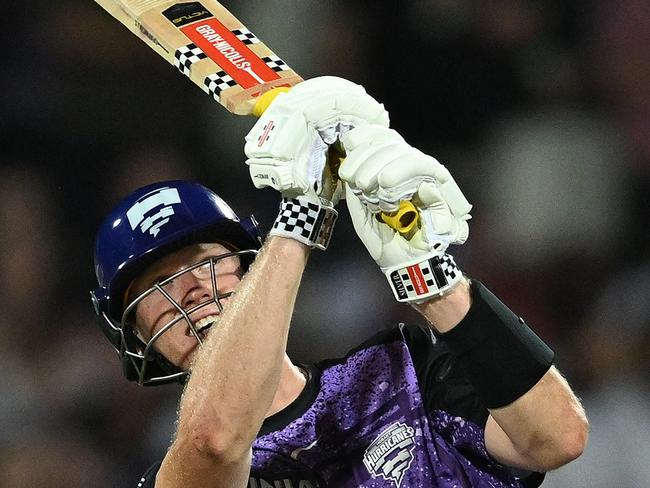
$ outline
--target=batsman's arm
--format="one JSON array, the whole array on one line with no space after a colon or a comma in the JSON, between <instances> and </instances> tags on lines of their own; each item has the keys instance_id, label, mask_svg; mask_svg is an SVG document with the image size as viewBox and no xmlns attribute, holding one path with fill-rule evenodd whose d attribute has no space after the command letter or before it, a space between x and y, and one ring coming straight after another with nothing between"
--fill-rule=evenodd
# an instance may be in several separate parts
<instances>
[{"instance_id":1,"label":"batsman's arm","mask_svg":"<svg viewBox=\"0 0 650 488\"><path fill-rule=\"evenodd\" d=\"M251 446L270 407L278 385L286 348L289 326L297 293L310 248L296 240L279 237L270 237L225 309L218 327L214 327L197 355L192 372L181 401L176 437L166 456L156 479L156 487L161 488L200 487L230 488L247 486L251 459Z\"/></svg>"},{"instance_id":2,"label":"batsman's arm","mask_svg":"<svg viewBox=\"0 0 650 488\"><path fill-rule=\"evenodd\" d=\"M583 408L567 383L556 368L550 364L553 356L549 349L525 324L482 285L462 280L448 295L413 305L450 346L475 387L486 403L490 412L485 428L486 447L491 456L503 464L531 471L543 472L560 467L578 457L586 447L588 424Z\"/></svg>"},{"instance_id":3,"label":"batsman's arm","mask_svg":"<svg viewBox=\"0 0 650 488\"><path fill-rule=\"evenodd\" d=\"M559 467L579 457L586 447L589 427L585 413L579 401L554 365L549 370L535 386L511 404L501 408L492 408L485 429L486 446L490 454L503 464L539 472L545 472Z\"/></svg>"},{"instance_id":4,"label":"batsman's arm","mask_svg":"<svg viewBox=\"0 0 650 488\"><path fill-rule=\"evenodd\" d=\"M226 307L218 326L212 329L192 367L192 373L181 402L177 436L166 457L157 478L157 486L170 487L212 486L217 487L245 487L251 459L251 446L273 402L281 377L290 322L298 289L311 246L326 250L337 213L333 208L334 193L321 198L309 179L313 144L320 136L310 122L340 124L340 105L331 106L332 97L341 103L346 100L356 109L344 119L355 121L367 111L383 120L385 111L377 102L366 96L364 105L358 102L362 88L344 80L322 79L304 83L276 101L262 116L247 136L246 151L252 178L258 187L271 186L283 193L280 212L271 230L266 244ZM307 118L301 109L311 108L315 94L321 94L324 110L312 110ZM300 215L295 224L288 224L286 213ZM325 153L318 150L317 164L325 164ZM314 213L318 216L312 222L308 217ZM319 148L327 148L322 140Z\"/></svg>"},{"instance_id":5,"label":"batsman's arm","mask_svg":"<svg viewBox=\"0 0 650 488\"><path fill-rule=\"evenodd\" d=\"M353 129L342 140L347 152L347 160L338 173L346 185L346 202L356 233L387 278L397 300L412 304L442 337L452 351L454 358L490 412L485 434L488 451L496 459L505 464L535 471L547 471L572 460L584 449L587 435L587 423L580 404L566 383L552 366L554 354L525 323L479 282L466 280L451 256L445 253L448 244L463 244L468 237L469 203L447 169L436 160L412 147L396 132L383 127L366 126ZM422 225L406 238L376 220L374 204L380 209L385 200L392 201L409 188L422 205L420 211Z\"/></svg>"}]
</instances>

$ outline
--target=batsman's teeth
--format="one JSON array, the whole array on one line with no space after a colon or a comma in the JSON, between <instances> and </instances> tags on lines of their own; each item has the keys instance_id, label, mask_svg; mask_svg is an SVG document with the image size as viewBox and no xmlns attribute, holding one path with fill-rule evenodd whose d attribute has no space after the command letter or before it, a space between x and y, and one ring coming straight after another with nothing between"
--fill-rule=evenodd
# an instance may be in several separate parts
<instances>
[{"instance_id":1,"label":"batsman's teeth","mask_svg":"<svg viewBox=\"0 0 650 488\"><path fill-rule=\"evenodd\" d=\"M198 320L195 324L195 328L198 334L206 331L218 320L218 315L210 315Z\"/></svg>"}]
</instances>

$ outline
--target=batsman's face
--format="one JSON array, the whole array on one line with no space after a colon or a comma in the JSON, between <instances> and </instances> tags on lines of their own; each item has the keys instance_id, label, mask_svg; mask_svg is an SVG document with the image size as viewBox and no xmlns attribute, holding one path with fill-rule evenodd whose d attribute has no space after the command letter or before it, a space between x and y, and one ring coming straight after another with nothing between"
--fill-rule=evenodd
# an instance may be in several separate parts
<instances>
[{"instance_id":1,"label":"batsman's face","mask_svg":"<svg viewBox=\"0 0 650 488\"><path fill-rule=\"evenodd\" d=\"M138 302L135 308L135 328L140 339L147 344L151 340L151 345L171 362L182 369L188 369L195 354L199 343L205 339L210 328L218 323L222 308L226 304L235 288L239 285L243 273L238 256L226 256L232 252L221 244L211 243L192 245L175 252L156 262L133 282L129 295Z\"/></svg>"}]
</instances>

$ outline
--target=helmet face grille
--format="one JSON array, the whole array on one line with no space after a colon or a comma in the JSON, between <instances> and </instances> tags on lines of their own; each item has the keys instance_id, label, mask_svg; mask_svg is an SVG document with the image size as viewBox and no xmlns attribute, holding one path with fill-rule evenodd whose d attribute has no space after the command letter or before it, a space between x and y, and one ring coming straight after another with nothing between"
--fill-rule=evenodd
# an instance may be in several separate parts
<instances>
[{"instance_id":1,"label":"helmet face grille","mask_svg":"<svg viewBox=\"0 0 650 488\"><path fill-rule=\"evenodd\" d=\"M257 249L261 248L261 234L255 218L240 220L231 208L216 194L202 185L184 181L167 181L143 187L124 199L107 217L98 231L95 246L95 269L99 287L94 293L96 310L100 317L109 316L113 324L120 323L124 312L124 299L125 291L136 276L158 259L187 245L203 242L223 242L233 250ZM113 337L112 328L103 327L109 339Z\"/></svg>"},{"instance_id":2,"label":"helmet face grille","mask_svg":"<svg viewBox=\"0 0 650 488\"><path fill-rule=\"evenodd\" d=\"M198 346L202 345L209 329L217 324L217 317L223 312L224 302L233 294L232 290L225 291L220 288L219 276L236 273L241 278L256 255L258 251L254 249L232 252L207 258L191 265L174 274L155 283L128 303L118 323L104 315L113 330L119 330L121 339L119 347L119 352L127 378L136 381L141 385L158 385L177 381L184 382L188 372L163 355L158 347L161 336L169 337L170 330L182 328L185 335L192 336ZM193 280L201 280L209 292L204 300L186 307L182 303L182 292L180 282L190 274ZM136 323L136 311L143 302L164 310L164 320L151 331L143 333L146 325Z\"/></svg>"}]
</instances>

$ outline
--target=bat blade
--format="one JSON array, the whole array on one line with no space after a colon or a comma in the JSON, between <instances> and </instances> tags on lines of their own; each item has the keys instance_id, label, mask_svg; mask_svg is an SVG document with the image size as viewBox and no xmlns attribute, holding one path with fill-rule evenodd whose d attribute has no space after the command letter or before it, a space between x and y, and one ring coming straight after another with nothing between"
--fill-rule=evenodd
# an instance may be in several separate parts
<instances>
[{"instance_id":1,"label":"bat blade","mask_svg":"<svg viewBox=\"0 0 650 488\"><path fill-rule=\"evenodd\" d=\"M184 2L165 0L94 0L104 9L204 91L229 111L239 115L251 115L256 98L270 89L280 86L293 86L303 80L223 6L215 0L202 0L198 2Z\"/></svg>"},{"instance_id":2,"label":"bat blade","mask_svg":"<svg viewBox=\"0 0 650 488\"><path fill-rule=\"evenodd\" d=\"M98 4L171 64L175 66L215 100L232 113L240 115L253 114L256 98L276 87L290 87L304 80L292 70L223 6L215 0L205 0L189 2L169 0L94 0ZM408 234L413 227L413 218L419 218L419 213L411 202L404 202L396 216L387 215L386 223L404 235Z\"/></svg>"}]
</instances>

